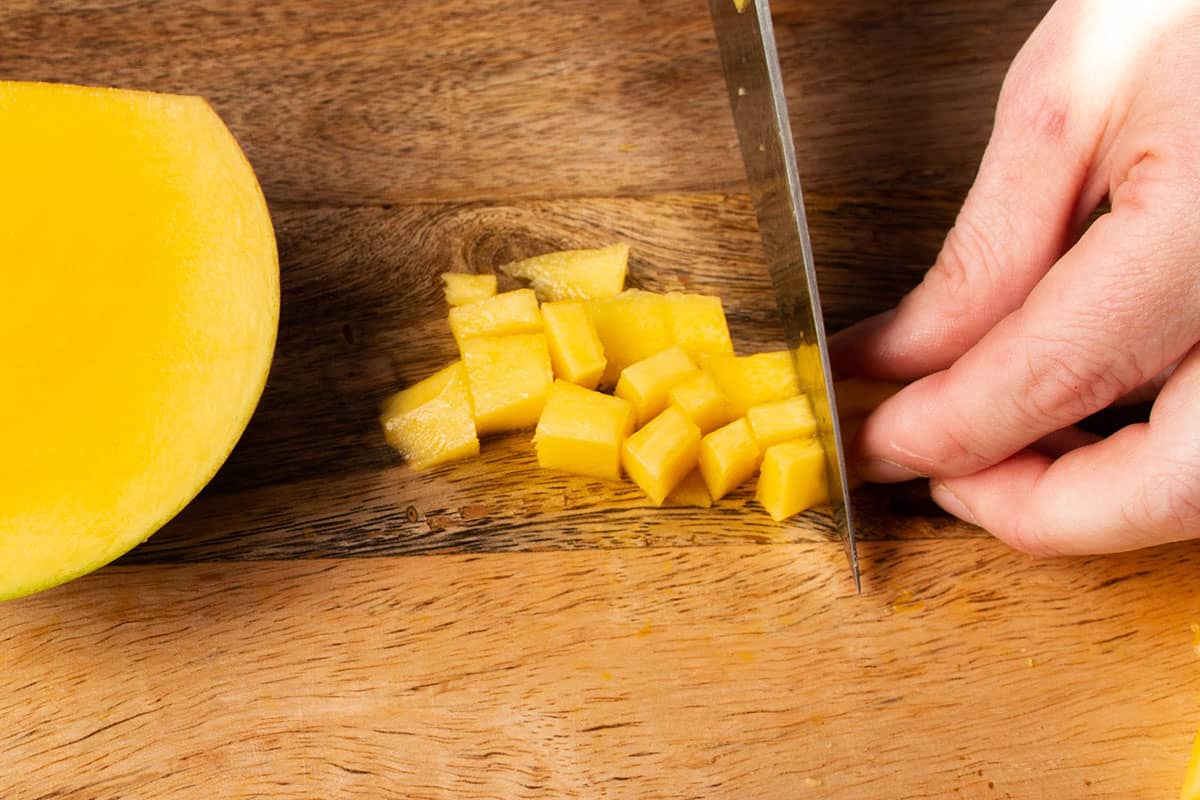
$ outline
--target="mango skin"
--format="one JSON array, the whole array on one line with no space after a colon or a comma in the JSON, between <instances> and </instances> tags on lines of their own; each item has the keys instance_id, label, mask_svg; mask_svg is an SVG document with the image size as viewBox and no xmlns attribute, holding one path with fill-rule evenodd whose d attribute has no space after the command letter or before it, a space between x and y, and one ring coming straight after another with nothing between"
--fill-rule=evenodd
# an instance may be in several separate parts
<instances>
[{"instance_id":1,"label":"mango skin","mask_svg":"<svg viewBox=\"0 0 1200 800\"><path fill-rule=\"evenodd\" d=\"M0 437L5 449L0 474L0 598L12 598L48 588L98 568L139 544L183 508L215 474L244 430L264 388L273 353L279 316L279 276L275 239L267 207L254 173L233 136L202 98L53 84L4 82L0 84L0 152L5 153L0 201L0 273L0 356L7 390L0 399Z\"/></svg>"}]
</instances>

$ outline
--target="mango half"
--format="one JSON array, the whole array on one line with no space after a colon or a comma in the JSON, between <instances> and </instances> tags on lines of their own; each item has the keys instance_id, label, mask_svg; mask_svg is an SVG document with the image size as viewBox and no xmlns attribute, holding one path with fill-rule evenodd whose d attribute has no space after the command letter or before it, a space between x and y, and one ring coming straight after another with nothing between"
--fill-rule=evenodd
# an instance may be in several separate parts
<instances>
[{"instance_id":1,"label":"mango half","mask_svg":"<svg viewBox=\"0 0 1200 800\"><path fill-rule=\"evenodd\" d=\"M147 538L186 505L219 469L245 428L263 390L274 349L279 313L279 274L274 234L265 201L249 162L214 110L201 98L51 84L0 82L0 370L4 387L0 405L0 599L28 594L74 578L113 560Z\"/></svg>"}]
</instances>

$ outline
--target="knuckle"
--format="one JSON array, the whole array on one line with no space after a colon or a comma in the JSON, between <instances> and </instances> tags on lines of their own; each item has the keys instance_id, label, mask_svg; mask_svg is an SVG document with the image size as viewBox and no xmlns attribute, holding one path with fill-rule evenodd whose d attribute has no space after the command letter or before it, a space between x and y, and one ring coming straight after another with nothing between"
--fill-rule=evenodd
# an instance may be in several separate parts
<instances>
[{"instance_id":1,"label":"knuckle","mask_svg":"<svg viewBox=\"0 0 1200 800\"><path fill-rule=\"evenodd\" d=\"M1067 339L1037 339L1027 350L1024 409L1038 429L1048 424L1058 427L1073 423L1108 406L1141 384L1140 370L1130 357L1114 351L1102 352L1094 346L1083 342L1095 337L1080 336Z\"/></svg>"},{"instance_id":2,"label":"knuckle","mask_svg":"<svg viewBox=\"0 0 1200 800\"><path fill-rule=\"evenodd\" d=\"M1143 483L1130 508L1125 511L1125 522L1137 530L1168 535L1175 539L1200 530L1200 465L1194 462L1171 461L1166 468L1158 472Z\"/></svg>"},{"instance_id":3,"label":"knuckle","mask_svg":"<svg viewBox=\"0 0 1200 800\"><path fill-rule=\"evenodd\" d=\"M928 290L947 301L944 305L967 313L970 309L969 296L984 291L993 284L995 277L1000 271L998 255L991 232L983 230L975 220L975 216L964 209L947 235L934 266L927 274L924 281Z\"/></svg>"}]
</instances>

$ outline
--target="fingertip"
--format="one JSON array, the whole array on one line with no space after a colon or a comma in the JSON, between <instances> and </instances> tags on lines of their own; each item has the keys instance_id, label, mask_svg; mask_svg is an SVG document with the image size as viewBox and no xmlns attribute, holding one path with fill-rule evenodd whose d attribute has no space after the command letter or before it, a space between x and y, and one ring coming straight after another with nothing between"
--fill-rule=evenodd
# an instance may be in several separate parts
<instances>
[{"instance_id":1,"label":"fingertip","mask_svg":"<svg viewBox=\"0 0 1200 800\"><path fill-rule=\"evenodd\" d=\"M931 497L936 504L949 514L969 524L978 526L979 522L973 511L967 505L944 481L932 481L930 489Z\"/></svg>"}]
</instances>

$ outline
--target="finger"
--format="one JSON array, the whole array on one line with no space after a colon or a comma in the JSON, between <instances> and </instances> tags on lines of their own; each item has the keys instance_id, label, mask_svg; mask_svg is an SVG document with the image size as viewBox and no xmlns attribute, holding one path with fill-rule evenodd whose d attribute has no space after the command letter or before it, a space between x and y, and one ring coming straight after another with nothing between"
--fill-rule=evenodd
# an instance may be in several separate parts
<instances>
[{"instance_id":1,"label":"finger","mask_svg":"<svg viewBox=\"0 0 1200 800\"><path fill-rule=\"evenodd\" d=\"M1081 420L1146 382L1183 355L1200 336L1200 276L1191 268L1192 244L1159 221L1175 219L1179 194L1173 185L1158 183L1156 173L1148 172L1136 203L1115 203L1113 212L1098 220L1033 291L1022 308L1007 317L949 369L921 379L884 403L864 425L856 444L862 477L875 481L901 480L917 475L944 477L967 475L1000 462L1048 434Z\"/></svg>"},{"instance_id":2,"label":"finger","mask_svg":"<svg viewBox=\"0 0 1200 800\"><path fill-rule=\"evenodd\" d=\"M1027 450L1004 462L973 475L934 483L933 498L947 511L981 526L1018 549L1037 554L1077 554L1121 551L1200 536L1200 403L1200 351L1198 347L1167 384L1148 423L1129 426L1103 441L1076 449L1056 461Z\"/></svg>"},{"instance_id":3,"label":"finger","mask_svg":"<svg viewBox=\"0 0 1200 800\"><path fill-rule=\"evenodd\" d=\"M934 265L922 281L895 309L854 325L831 338L831 356L839 373L906 382L949 367L1001 319L1019 307L1034 286L1075 238L1079 226L1101 197L1082 197L1087 180L1089 159L1101 134L1100 118L1072 112L1065 88L1035 84L1025 76L1031 70L1019 56L1002 90L994 128L975 181Z\"/></svg>"}]
</instances>

